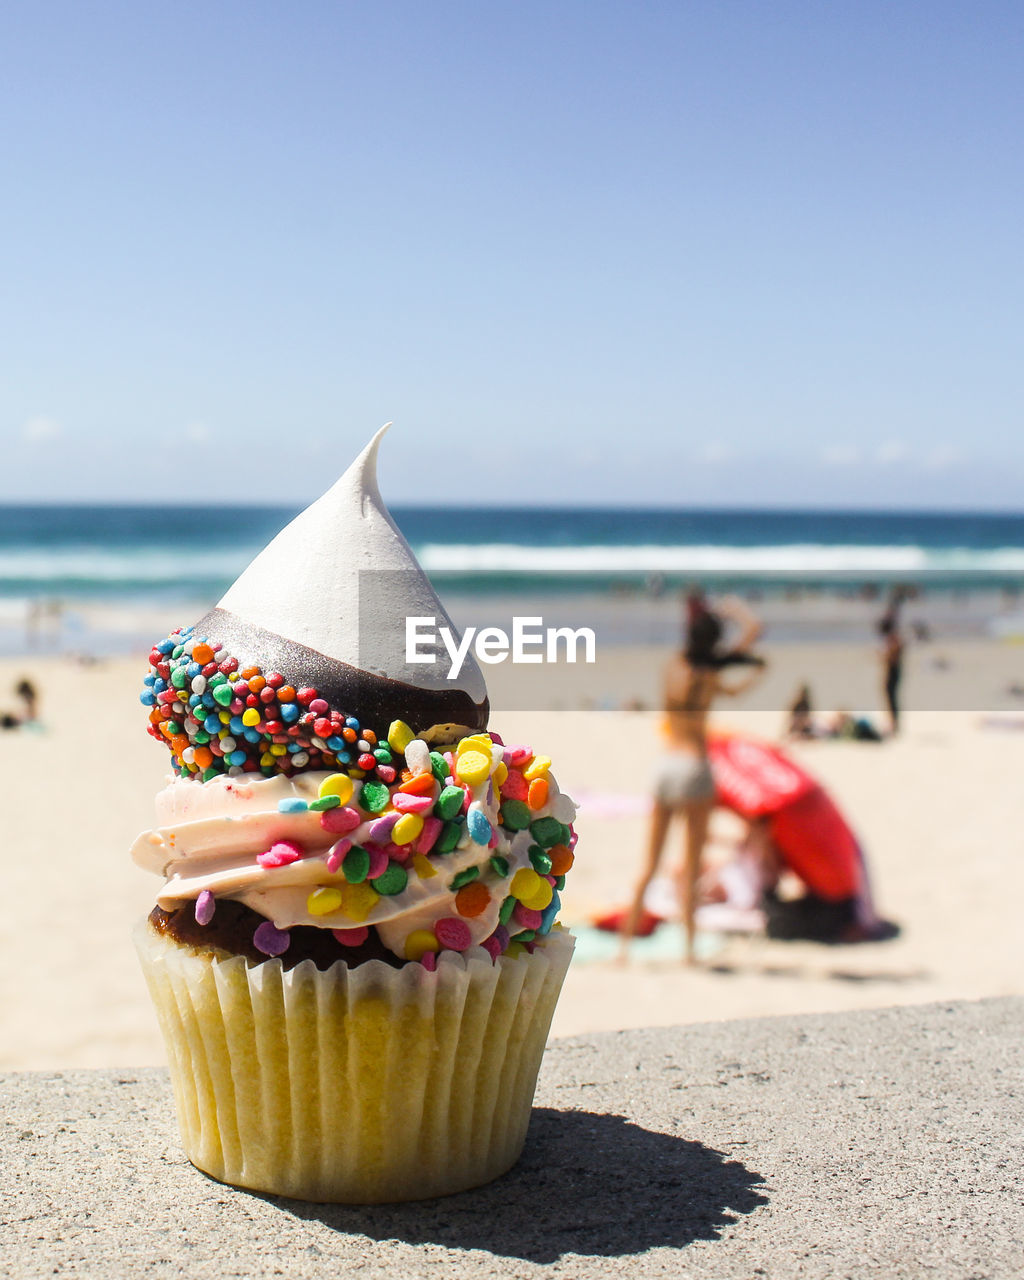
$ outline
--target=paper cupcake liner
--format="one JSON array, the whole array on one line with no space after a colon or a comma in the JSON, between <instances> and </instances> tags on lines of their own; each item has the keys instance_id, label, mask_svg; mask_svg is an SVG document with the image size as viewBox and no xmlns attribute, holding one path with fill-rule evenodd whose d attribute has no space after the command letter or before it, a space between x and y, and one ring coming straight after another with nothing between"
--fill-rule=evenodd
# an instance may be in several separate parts
<instances>
[{"instance_id":1,"label":"paper cupcake liner","mask_svg":"<svg viewBox=\"0 0 1024 1280\"><path fill-rule=\"evenodd\" d=\"M491 961L487 953L442 953L435 973L411 962L396 970L376 960L350 969L341 962L321 972L308 959L286 972L277 958L252 966L243 958L194 953L142 923L134 937L165 1040L183 1144L189 1159L204 1172L231 1185L313 1201L359 1203L394 1202L448 1194L492 1180L513 1165L523 1148L542 1052L575 941L569 932L555 929L533 953Z\"/></svg>"}]
</instances>

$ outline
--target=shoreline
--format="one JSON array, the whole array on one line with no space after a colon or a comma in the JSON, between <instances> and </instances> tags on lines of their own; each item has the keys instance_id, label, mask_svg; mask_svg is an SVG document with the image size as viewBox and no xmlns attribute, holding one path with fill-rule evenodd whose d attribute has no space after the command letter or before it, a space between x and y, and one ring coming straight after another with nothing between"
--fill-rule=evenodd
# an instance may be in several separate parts
<instances>
[{"instance_id":1,"label":"shoreline","mask_svg":"<svg viewBox=\"0 0 1024 1280\"><path fill-rule=\"evenodd\" d=\"M87 651L102 658L132 651L147 652L153 637L166 634L184 620L205 615L217 597L187 592L161 595L95 590L85 593L0 594L0 656ZM438 584L446 608L458 627L507 625L512 616L542 615L551 625L593 628L601 645L675 644L682 620L682 589L652 582L609 582L597 587L581 587L572 579L563 586L539 581L516 590L497 587L467 591L443 582ZM826 584L809 584L804 578L771 587L705 584L713 601L735 594L760 616L770 645L870 643L888 603L888 586L862 586L838 578ZM917 583L918 594L902 607L903 625L909 633L943 641L1024 636L1024 578L1014 588L976 579L964 586L933 588Z\"/></svg>"}]
</instances>

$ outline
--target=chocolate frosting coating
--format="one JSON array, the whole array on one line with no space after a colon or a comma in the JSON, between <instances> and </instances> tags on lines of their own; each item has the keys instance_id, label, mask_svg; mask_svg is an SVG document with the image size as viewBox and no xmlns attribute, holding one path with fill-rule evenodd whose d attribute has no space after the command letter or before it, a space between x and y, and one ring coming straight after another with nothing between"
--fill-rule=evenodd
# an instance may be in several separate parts
<instances>
[{"instance_id":1,"label":"chocolate frosting coating","mask_svg":"<svg viewBox=\"0 0 1024 1280\"><path fill-rule=\"evenodd\" d=\"M477 704L463 689L424 689L356 668L243 619L226 610L215 608L196 623L192 633L223 644L242 666L258 666L264 674L277 671L296 688L311 686L336 710L356 718L383 738L393 720L401 719L419 734L438 724L451 723L475 731L487 728L490 700Z\"/></svg>"},{"instance_id":2,"label":"chocolate frosting coating","mask_svg":"<svg viewBox=\"0 0 1024 1280\"><path fill-rule=\"evenodd\" d=\"M170 912L155 906L149 917L150 924L157 932L201 953L221 951L243 956L252 963L265 963L269 957L254 946L253 937L255 930L266 919L242 903L227 899L218 899L214 918L207 926L200 926L195 919L195 908L192 902ZM372 927L365 942L355 947L342 946L329 929L306 926L294 926L289 930L290 946L279 958L284 969L290 969L307 959L311 959L318 969L325 970L338 960L344 960L351 968L374 958L398 969L403 963L382 944Z\"/></svg>"}]
</instances>

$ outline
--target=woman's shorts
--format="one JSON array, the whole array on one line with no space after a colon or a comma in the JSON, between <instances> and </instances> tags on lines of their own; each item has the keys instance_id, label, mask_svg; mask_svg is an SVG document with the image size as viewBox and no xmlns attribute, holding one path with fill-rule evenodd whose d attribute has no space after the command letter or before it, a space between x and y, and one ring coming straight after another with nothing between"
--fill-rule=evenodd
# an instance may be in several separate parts
<instances>
[{"instance_id":1,"label":"woman's shorts","mask_svg":"<svg viewBox=\"0 0 1024 1280\"><path fill-rule=\"evenodd\" d=\"M695 803L705 803L715 799L715 784L708 761L704 758L679 752L663 755L657 765L654 778L654 798L661 804L672 807Z\"/></svg>"}]
</instances>

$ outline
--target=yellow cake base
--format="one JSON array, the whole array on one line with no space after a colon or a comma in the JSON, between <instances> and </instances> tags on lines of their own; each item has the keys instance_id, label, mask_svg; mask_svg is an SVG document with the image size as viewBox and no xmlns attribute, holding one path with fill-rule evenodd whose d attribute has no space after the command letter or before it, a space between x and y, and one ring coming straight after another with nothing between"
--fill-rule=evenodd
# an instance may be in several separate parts
<instances>
[{"instance_id":1,"label":"yellow cake base","mask_svg":"<svg viewBox=\"0 0 1024 1280\"><path fill-rule=\"evenodd\" d=\"M241 957L221 958L193 952L142 923L134 937L165 1040L184 1150L198 1169L235 1186L318 1202L371 1203L424 1199L478 1186L508 1170L522 1151L544 1044L575 941L569 932L557 929L532 953L496 961L444 952L434 974L413 963L396 970L376 960L350 970L340 962L322 973L308 960L285 972L278 959L251 966Z\"/></svg>"}]
</instances>

